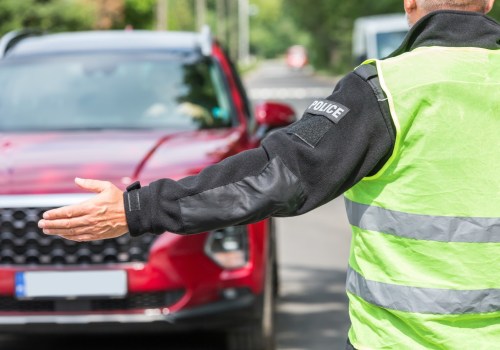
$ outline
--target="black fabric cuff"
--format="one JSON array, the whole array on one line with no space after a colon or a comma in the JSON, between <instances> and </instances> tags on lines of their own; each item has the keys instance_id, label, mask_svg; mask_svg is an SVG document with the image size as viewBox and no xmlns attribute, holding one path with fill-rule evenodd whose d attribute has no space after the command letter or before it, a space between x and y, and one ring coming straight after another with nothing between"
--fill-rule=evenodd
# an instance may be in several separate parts
<instances>
[{"instance_id":1,"label":"black fabric cuff","mask_svg":"<svg viewBox=\"0 0 500 350\"><path fill-rule=\"evenodd\" d=\"M150 190L148 186L142 187L136 183L134 183L127 188L123 195L127 223L130 235L135 237L152 231L150 199Z\"/></svg>"}]
</instances>

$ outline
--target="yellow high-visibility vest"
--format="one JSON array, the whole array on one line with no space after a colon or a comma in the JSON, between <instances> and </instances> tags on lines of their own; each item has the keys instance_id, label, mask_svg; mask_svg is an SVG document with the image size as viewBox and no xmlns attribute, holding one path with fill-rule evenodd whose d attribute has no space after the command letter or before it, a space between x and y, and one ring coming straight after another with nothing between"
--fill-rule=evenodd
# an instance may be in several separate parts
<instances>
[{"instance_id":1,"label":"yellow high-visibility vest","mask_svg":"<svg viewBox=\"0 0 500 350\"><path fill-rule=\"evenodd\" d=\"M381 86L387 97L396 129L396 141L392 156L378 173L364 179L345 194L347 211L353 233L347 283L352 324L349 334L350 340L357 349L429 350L500 349L500 51L475 48L422 47L396 57L378 61L368 61L364 64L376 64Z\"/></svg>"}]
</instances>

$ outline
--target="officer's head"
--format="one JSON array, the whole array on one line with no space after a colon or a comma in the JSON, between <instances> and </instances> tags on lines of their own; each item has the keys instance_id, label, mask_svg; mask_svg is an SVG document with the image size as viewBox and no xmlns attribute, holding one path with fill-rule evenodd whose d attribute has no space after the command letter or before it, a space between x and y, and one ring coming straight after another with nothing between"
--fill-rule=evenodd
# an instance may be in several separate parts
<instances>
[{"instance_id":1,"label":"officer's head","mask_svg":"<svg viewBox=\"0 0 500 350\"><path fill-rule=\"evenodd\" d=\"M495 0L404 0L404 6L407 16L409 24L412 25L422 17L433 11L440 10L448 10L471 11L484 13L488 13L491 9Z\"/></svg>"}]
</instances>

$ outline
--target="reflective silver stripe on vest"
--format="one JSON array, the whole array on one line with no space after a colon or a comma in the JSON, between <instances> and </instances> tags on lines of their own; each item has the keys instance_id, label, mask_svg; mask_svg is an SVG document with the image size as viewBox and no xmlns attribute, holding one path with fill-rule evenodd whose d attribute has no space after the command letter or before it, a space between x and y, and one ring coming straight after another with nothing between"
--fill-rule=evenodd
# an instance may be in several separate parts
<instances>
[{"instance_id":1,"label":"reflective silver stripe on vest","mask_svg":"<svg viewBox=\"0 0 500 350\"><path fill-rule=\"evenodd\" d=\"M405 312L436 314L466 314L496 312L500 311L500 289L466 290L455 290L411 287L372 281L366 279L356 271L349 267L347 273L347 281L346 285L347 291L362 298L369 303L385 308Z\"/></svg>"},{"instance_id":2,"label":"reflective silver stripe on vest","mask_svg":"<svg viewBox=\"0 0 500 350\"><path fill-rule=\"evenodd\" d=\"M385 233L405 238L434 241L447 242L490 243L500 243L500 218L483 218L461 217L434 216L405 213L357 203L351 201L346 198L345 203L348 217L351 225L356 226L362 229Z\"/></svg>"}]
</instances>

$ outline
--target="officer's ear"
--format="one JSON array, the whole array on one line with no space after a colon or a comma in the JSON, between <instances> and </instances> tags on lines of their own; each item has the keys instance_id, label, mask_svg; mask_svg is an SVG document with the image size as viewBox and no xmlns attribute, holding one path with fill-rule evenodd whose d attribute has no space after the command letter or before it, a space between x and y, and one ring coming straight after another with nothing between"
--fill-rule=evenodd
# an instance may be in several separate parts
<instances>
[{"instance_id":1,"label":"officer's ear","mask_svg":"<svg viewBox=\"0 0 500 350\"><path fill-rule=\"evenodd\" d=\"M425 5L424 0L404 0L404 6L408 23L410 27L414 24L424 16L428 14L429 11L425 8Z\"/></svg>"},{"instance_id":2,"label":"officer's ear","mask_svg":"<svg viewBox=\"0 0 500 350\"><path fill-rule=\"evenodd\" d=\"M404 6L405 12L409 15L416 11L417 7L417 0L404 0Z\"/></svg>"},{"instance_id":3,"label":"officer's ear","mask_svg":"<svg viewBox=\"0 0 500 350\"><path fill-rule=\"evenodd\" d=\"M419 18L418 13L418 7L417 0L404 0L404 9L406 13L406 17L409 25L410 27L415 23L416 23Z\"/></svg>"},{"instance_id":4,"label":"officer's ear","mask_svg":"<svg viewBox=\"0 0 500 350\"><path fill-rule=\"evenodd\" d=\"M490 12L494 4L495 0L487 0L486 7L485 6L485 11L484 13L486 14Z\"/></svg>"}]
</instances>

